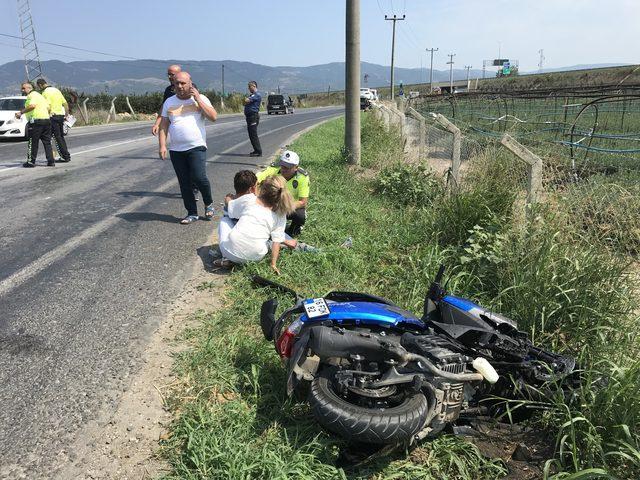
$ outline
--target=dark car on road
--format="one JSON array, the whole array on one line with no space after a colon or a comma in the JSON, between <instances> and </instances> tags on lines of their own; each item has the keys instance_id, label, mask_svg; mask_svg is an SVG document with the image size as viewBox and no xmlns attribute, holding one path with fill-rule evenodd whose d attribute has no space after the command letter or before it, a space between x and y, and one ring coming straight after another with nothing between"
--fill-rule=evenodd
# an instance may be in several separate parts
<instances>
[{"instance_id":1,"label":"dark car on road","mask_svg":"<svg viewBox=\"0 0 640 480\"><path fill-rule=\"evenodd\" d=\"M288 114L289 113L294 113L293 101L289 95L276 94L268 95L267 102L267 112L270 116L273 113L279 114L280 113Z\"/></svg>"}]
</instances>

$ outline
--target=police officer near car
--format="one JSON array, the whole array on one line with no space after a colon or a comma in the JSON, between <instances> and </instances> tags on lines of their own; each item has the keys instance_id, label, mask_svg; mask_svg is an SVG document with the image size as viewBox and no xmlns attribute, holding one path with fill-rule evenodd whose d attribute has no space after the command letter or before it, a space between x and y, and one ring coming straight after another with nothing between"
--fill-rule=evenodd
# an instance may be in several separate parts
<instances>
[{"instance_id":1,"label":"police officer near car","mask_svg":"<svg viewBox=\"0 0 640 480\"><path fill-rule=\"evenodd\" d=\"M300 160L298 154L289 150L285 150L281 155L279 161L262 171L257 173L258 185L268 177L274 175L281 175L285 178L287 187L295 201L295 211L286 217L291 222L284 232L293 237L299 235L306 220L306 206L307 208L310 189L309 175L304 169L299 166Z\"/></svg>"},{"instance_id":2,"label":"police officer near car","mask_svg":"<svg viewBox=\"0 0 640 480\"><path fill-rule=\"evenodd\" d=\"M15 116L19 120L24 114L28 121L27 126L28 131L27 160L22 166L26 168L31 168L35 167L38 150L39 142L42 141L45 151L47 162L47 166L55 167L55 164L51 142L51 125L49 108L49 104L45 98L39 93L35 91L33 86L30 82L26 82L21 85L21 91L26 96L25 107L16 113Z\"/></svg>"},{"instance_id":3,"label":"police officer near car","mask_svg":"<svg viewBox=\"0 0 640 480\"><path fill-rule=\"evenodd\" d=\"M50 113L50 119L51 129L56 145L57 150L61 157L57 162L69 162L71 159L64 136L64 122L66 117L71 114L71 110L65 98L60 90L52 86L48 85L45 79L40 78L35 82L42 95L49 103Z\"/></svg>"},{"instance_id":4,"label":"police officer near car","mask_svg":"<svg viewBox=\"0 0 640 480\"><path fill-rule=\"evenodd\" d=\"M262 98L258 90L257 82L252 80L248 84L248 89L251 94L244 99L244 112L246 119L248 133L253 149L248 156L255 157L262 157L262 151L257 131L259 120L259 111Z\"/></svg>"}]
</instances>

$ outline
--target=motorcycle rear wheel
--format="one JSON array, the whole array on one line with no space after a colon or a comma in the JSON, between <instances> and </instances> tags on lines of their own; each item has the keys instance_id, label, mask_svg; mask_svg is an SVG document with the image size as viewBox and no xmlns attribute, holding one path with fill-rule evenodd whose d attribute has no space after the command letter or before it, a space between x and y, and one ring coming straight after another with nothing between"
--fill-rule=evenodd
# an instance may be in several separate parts
<instances>
[{"instance_id":1,"label":"motorcycle rear wheel","mask_svg":"<svg viewBox=\"0 0 640 480\"><path fill-rule=\"evenodd\" d=\"M349 402L337 393L333 383L335 369L325 369L318 374L312 382L308 400L315 418L324 428L352 442L375 444L396 444L409 440L423 428L429 411L429 407L426 397L421 393L407 391L400 404L387 408L369 408Z\"/></svg>"}]
</instances>

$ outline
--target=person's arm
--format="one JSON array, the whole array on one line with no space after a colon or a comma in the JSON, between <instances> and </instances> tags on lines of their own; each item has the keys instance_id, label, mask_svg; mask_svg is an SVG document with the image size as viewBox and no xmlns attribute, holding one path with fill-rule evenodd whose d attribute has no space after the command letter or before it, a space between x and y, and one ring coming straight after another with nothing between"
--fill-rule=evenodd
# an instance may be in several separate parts
<instances>
[{"instance_id":1,"label":"person's arm","mask_svg":"<svg viewBox=\"0 0 640 480\"><path fill-rule=\"evenodd\" d=\"M26 107L15 113L15 117L19 119L22 115L35 109L36 108L36 104L32 104L27 107Z\"/></svg>"},{"instance_id":2,"label":"person's arm","mask_svg":"<svg viewBox=\"0 0 640 480\"><path fill-rule=\"evenodd\" d=\"M308 176L303 174L304 175L298 175L299 180L300 184L298 188L298 201L295 202L295 209L303 208L307 209L306 208L308 204L308 200L310 191L309 178Z\"/></svg>"},{"instance_id":3,"label":"person's arm","mask_svg":"<svg viewBox=\"0 0 640 480\"><path fill-rule=\"evenodd\" d=\"M191 87L191 93L206 118L213 122L215 122L217 118L217 113L215 109L208 100L204 100L205 97L201 95L195 87Z\"/></svg>"},{"instance_id":4,"label":"person's arm","mask_svg":"<svg viewBox=\"0 0 640 480\"><path fill-rule=\"evenodd\" d=\"M158 134L160 127L161 122L162 120L162 116L160 115L158 115L151 130L152 135L156 136Z\"/></svg>"},{"instance_id":5,"label":"person's arm","mask_svg":"<svg viewBox=\"0 0 640 480\"><path fill-rule=\"evenodd\" d=\"M164 103L168 97L166 91L165 92L162 105L159 111L158 111L156 119L153 126L152 127L151 132L153 136L155 136L159 133L160 124L162 120L162 114L164 106Z\"/></svg>"},{"instance_id":6,"label":"person's arm","mask_svg":"<svg viewBox=\"0 0 640 480\"><path fill-rule=\"evenodd\" d=\"M159 155L162 160L166 160L168 151L167 152L167 147L166 143L167 139L169 123L169 119L166 117L160 117L159 136L158 135L159 141Z\"/></svg>"},{"instance_id":7,"label":"person's arm","mask_svg":"<svg viewBox=\"0 0 640 480\"><path fill-rule=\"evenodd\" d=\"M272 245L271 260L271 267L274 272L280 276L280 272L277 266L277 262L280 252L281 244L278 242L273 241Z\"/></svg>"},{"instance_id":8,"label":"person's arm","mask_svg":"<svg viewBox=\"0 0 640 480\"><path fill-rule=\"evenodd\" d=\"M295 209L304 208L306 209L308 202L308 197L304 198L301 198L297 201L295 203Z\"/></svg>"},{"instance_id":9,"label":"person's arm","mask_svg":"<svg viewBox=\"0 0 640 480\"><path fill-rule=\"evenodd\" d=\"M66 100L66 98L62 104L65 110L65 116L71 115L72 113L72 112L71 108Z\"/></svg>"}]
</instances>

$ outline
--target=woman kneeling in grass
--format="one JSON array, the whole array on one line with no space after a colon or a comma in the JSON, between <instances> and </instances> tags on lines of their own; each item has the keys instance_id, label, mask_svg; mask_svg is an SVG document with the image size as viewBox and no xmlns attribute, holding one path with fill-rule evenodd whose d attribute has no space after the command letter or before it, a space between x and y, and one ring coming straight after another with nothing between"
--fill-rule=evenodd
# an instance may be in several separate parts
<instances>
[{"instance_id":1,"label":"woman kneeling in grass","mask_svg":"<svg viewBox=\"0 0 640 480\"><path fill-rule=\"evenodd\" d=\"M285 239L286 216L295 210L295 203L287 188L285 179L280 175L268 177L260 184L256 203L245 210L237 223L225 238L219 238L219 247L223 257L212 264L217 267L229 268L235 264L241 264L251 261L259 261L267 254L270 242L272 251L271 267L276 273L280 273L276 265L282 243Z\"/></svg>"}]
</instances>

